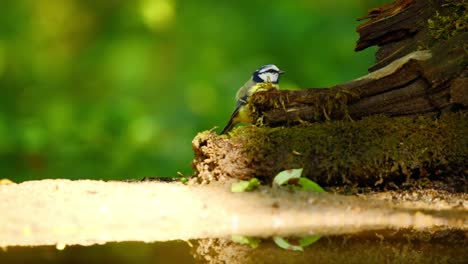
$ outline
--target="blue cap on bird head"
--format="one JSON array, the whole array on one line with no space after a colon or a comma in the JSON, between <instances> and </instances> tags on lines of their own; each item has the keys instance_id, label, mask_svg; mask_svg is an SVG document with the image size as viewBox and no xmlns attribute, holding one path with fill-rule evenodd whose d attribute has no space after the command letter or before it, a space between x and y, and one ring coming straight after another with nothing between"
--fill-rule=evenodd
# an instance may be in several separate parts
<instances>
[{"instance_id":1,"label":"blue cap on bird head","mask_svg":"<svg viewBox=\"0 0 468 264\"><path fill-rule=\"evenodd\" d=\"M285 71L280 70L276 65L272 64L268 64L263 66L262 66L253 73L252 77L255 82L260 83L265 82L269 82L277 84L279 81L279 76Z\"/></svg>"}]
</instances>

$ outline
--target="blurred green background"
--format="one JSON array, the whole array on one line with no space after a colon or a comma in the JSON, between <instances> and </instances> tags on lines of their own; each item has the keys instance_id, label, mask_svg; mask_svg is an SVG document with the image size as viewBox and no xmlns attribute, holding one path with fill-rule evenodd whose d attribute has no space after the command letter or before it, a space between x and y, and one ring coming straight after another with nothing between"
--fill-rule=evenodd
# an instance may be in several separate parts
<instances>
[{"instance_id":1,"label":"blurred green background","mask_svg":"<svg viewBox=\"0 0 468 264\"><path fill-rule=\"evenodd\" d=\"M3 0L0 15L0 177L20 181L46 178L137 179L156 176L175 177L177 171L191 175L190 163L193 157L191 141L197 132L225 125L233 109L235 93L255 69L264 64L273 63L286 71L281 84L283 89L328 86L353 79L365 74L374 61L373 48L356 54L353 49L358 37L354 30L358 24L355 19L366 14L369 9L387 2L382 0L291 1L139 0L128 1L120 0Z\"/></svg>"}]
</instances>

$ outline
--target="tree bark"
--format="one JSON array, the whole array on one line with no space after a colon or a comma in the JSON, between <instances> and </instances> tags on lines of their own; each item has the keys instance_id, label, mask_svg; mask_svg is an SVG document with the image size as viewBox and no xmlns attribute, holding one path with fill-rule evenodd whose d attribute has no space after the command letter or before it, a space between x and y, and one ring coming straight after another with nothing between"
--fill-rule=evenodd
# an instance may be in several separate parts
<instances>
[{"instance_id":1,"label":"tree bark","mask_svg":"<svg viewBox=\"0 0 468 264\"><path fill-rule=\"evenodd\" d=\"M454 1L398 0L390 4L371 10L366 18L370 20L357 27L360 37L355 49L361 50L373 45L381 46L376 55L377 63L369 69L370 73L358 79L328 88L304 89L299 91L277 90L259 92L253 95L248 103L252 121L257 127L247 126L234 130L228 138L209 132L199 134L193 141L195 156L193 163L196 175L207 181L231 177L246 179L253 177L269 180L281 170L302 167L306 176L328 186L345 184L375 186L383 183L400 185L410 178L450 181L445 187L453 191L466 191L468 150L466 109L468 105L467 50L467 2Z\"/></svg>"},{"instance_id":2,"label":"tree bark","mask_svg":"<svg viewBox=\"0 0 468 264\"><path fill-rule=\"evenodd\" d=\"M269 126L278 126L286 124L296 124L304 121L311 122L349 118L356 119L375 114L384 114L390 116L418 115L428 113L438 114L455 109L465 109L468 105L467 51L468 35L466 31L468 20L466 13L466 3L444 5L442 1L400 0L391 4L369 11L370 20L358 27L360 38L355 49L361 50L373 45L381 46L376 55L377 63L369 69L371 73L356 80L324 89L306 89L298 91L274 91L255 94L252 98L253 121L262 118L262 123ZM444 21L448 20L464 30L457 30L457 26L447 28L449 39L444 39L439 35L437 26L443 27L439 14L447 14ZM465 17L457 19L458 13L463 13Z\"/></svg>"}]
</instances>

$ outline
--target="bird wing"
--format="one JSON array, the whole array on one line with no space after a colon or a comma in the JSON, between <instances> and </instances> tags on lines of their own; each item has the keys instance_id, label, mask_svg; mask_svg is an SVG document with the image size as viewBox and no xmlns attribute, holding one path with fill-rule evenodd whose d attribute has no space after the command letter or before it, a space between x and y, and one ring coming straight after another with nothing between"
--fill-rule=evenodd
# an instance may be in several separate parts
<instances>
[{"instance_id":1,"label":"bird wing","mask_svg":"<svg viewBox=\"0 0 468 264\"><path fill-rule=\"evenodd\" d=\"M248 95L245 95L245 96L237 100L236 106L227 124L223 129L221 133L222 134L224 134L228 132L240 121L236 120L239 119L239 113L243 107L247 104Z\"/></svg>"},{"instance_id":2,"label":"bird wing","mask_svg":"<svg viewBox=\"0 0 468 264\"><path fill-rule=\"evenodd\" d=\"M251 78L237 91L236 96L236 105L234 110L227 124L222 131L221 134L224 134L230 131L237 123L242 121L242 112L243 108L247 103L248 98L250 95L252 91L252 87L256 85L256 84Z\"/></svg>"},{"instance_id":3,"label":"bird wing","mask_svg":"<svg viewBox=\"0 0 468 264\"><path fill-rule=\"evenodd\" d=\"M239 89L236 94L236 100L238 101L244 97L246 96L250 96L251 94L251 89L257 84L251 79L250 79L240 88Z\"/></svg>"}]
</instances>

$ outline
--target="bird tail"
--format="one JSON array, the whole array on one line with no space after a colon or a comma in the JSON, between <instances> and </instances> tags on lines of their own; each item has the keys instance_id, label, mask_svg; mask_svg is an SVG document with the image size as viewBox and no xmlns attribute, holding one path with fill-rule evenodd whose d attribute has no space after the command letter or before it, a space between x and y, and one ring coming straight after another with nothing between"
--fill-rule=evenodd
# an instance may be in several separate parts
<instances>
[{"instance_id":1,"label":"bird tail","mask_svg":"<svg viewBox=\"0 0 468 264\"><path fill-rule=\"evenodd\" d=\"M238 116L239 112L240 106L237 106L233 113L232 114L227 124L223 129L220 135L228 133L237 123L238 122L235 122Z\"/></svg>"},{"instance_id":2,"label":"bird tail","mask_svg":"<svg viewBox=\"0 0 468 264\"><path fill-rule=\"evenodd\" d=\"M223 129L221 133L222 134L220 135L225 134L231 130L233 129L231 128L233 128L235 124L233 123L233 119L231 118L228 123Z\"/></svg>"}]
</instances>

